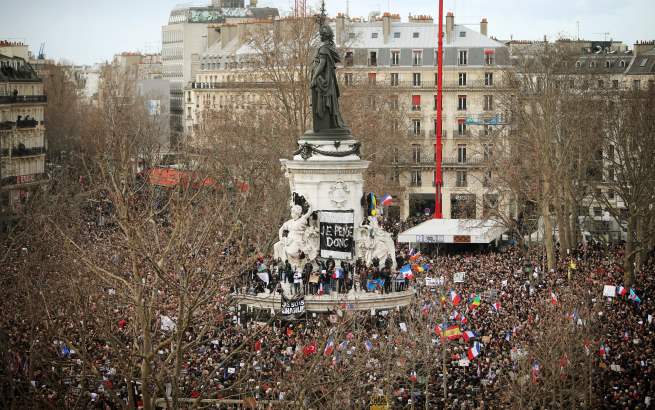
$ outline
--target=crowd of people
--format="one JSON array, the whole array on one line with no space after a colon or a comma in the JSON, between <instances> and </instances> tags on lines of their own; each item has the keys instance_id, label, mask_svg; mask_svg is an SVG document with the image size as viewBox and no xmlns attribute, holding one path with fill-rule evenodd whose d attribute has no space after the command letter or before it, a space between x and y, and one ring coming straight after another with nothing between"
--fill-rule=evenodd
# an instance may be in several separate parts
<instances>
[{"instance_id":1,"label":"crowd of people","mask_svg":"<svg viewBox=\"0 0 655 410\"><path fill-rule=\"evenodd\" d=\"M548 382L548 365L537 349L544 327L558 325L548 318L565 315L569 328L578 333L577 352L587 352L580 359L564 353L558 359L559 377L571 377L582 370L572 364L587 359L595 406L607 408L649 408L655 389L654 323L655 265L650 257L636 275L635 286L623 290L622 247L584 245L568 254L561 252L556 269L546 270L543 253L539 247L526 251L511 246L503 251L482 250L460 253L421 251L398 246L398 265L426 266L425 271L413 271L415 278L406 284L415 290L418 298L412 306L349 322L342 333L334 332L345 316L342 311L327 315L306 315L302 321L290 321L281 316L264 320L250 317L228 301L238 285L206 307L203 313L212 328L184 358L180 396L191 398L248 398L282 404L289 400L298 400L298 382L315 367L306 366L310 360L322 360L344 373L360 359L365 371L357 370L365 395L350 398L361 407L379 399L395 408L429 402L444 408L495 408L511 402L508 392L515 385L539 386ZM1 325L9 340L5 357L7 365L3 391L30 392L45 403L64 403L70 407L117 408L116 401L139 400L139 383L126 383L130 380L114 344L93 331L92 324L82 328L75 325L75 317L57 319L61 322L48 324L68 330L71 341L90 336L93 346L82 355L61 339L40 342L52 355L52 361L33 364L34 336L45 329L26 329L23 319L9 316ZM263 256L252 270L244 274L248 287L276 287L276 282L294 282L294 292L348 292L382 276L388 268L340 265L344 275L335 277L336 264L329 261L318 271L296 272ZM174 304L160 309L161 338L168 336L175 313ZM421 361L417 345L422 339L435 349L432 367ZM123 342L130 343L122 308L117 307L116 333ZM390 375L385 362L394 363L401 355L405 373ZM184 333L189 342L196 340L202 330L193 326ZM614 296L602 295L605 285L617 286ZM89 374L87 362L92 362L99 373ZM257 273L270 272L268 284ZM440 361L442 357L448 370L444 375ZM427 322L432 330L426 334L422 326ZM371 291L382 292L391 290L383 286ZM426 285L425 277L440 279ZM577 399L582 406L585 395L583 391ZM170 352L163 347L160 360ZM464 272L455 282L455 273ZM402 323L400 329L389 323ZM441 387L446 378L445 394Z\"/></svg>"}]
</instances>

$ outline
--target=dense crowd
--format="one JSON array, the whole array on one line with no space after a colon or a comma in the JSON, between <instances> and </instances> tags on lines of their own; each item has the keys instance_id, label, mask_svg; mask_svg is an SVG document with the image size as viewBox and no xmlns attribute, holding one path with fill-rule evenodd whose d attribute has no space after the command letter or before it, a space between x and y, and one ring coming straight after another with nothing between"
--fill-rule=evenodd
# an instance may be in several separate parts
<instances>
[{"instance_id":1,"label":"dense crowd","mask_svg":"<svg viewBox=\"0 0 655 410\"><path fill-rule=\"evenodd\" d=\"M403 311L380 312L338 335L329 329L336 328L342 314L308 315L298 322L279 317L251 320L229 302L229 291L205 309L203 317L212 323L212 331L184 358L181 397L234 398L253 397L257 400L298 400L296 387L288 374L308 372L307 362L316 357L331 359L341 370L361 359L367 368L362 380L367 387L365 396L351 399L360 406L380 396L389 404L400 406L423 403L427 400L449 408L494 408L507 399L508 386L517 383L537 386L547 382L547 363L540 361L535 350L545 326L554 326L553 313L564 314L570 329L579 329L578 351L584 351L593 373L594 404L608 408L649 408L655 390L655 339L653 331L655 268L651 257L636 276L636 286L623 292L622 247L587 246L559 256L557 268L551 271L544 268L544 256L538 248L525 253L516 248L455 254L398 248L398 263L424 266L408 284L416 290L417 302ZM83 356L62 340L40 340L41 346L54 353L51 361L34 365L30 360L35 348L34 333L43 329L26 329L22 318L10 317L3 321L2 330L9 337L6 372L11 383L4 381L3 392L29 392L49 403L65 403L69 407L116 408L113 401L139 401L139 385L127 383L126 371L118 362L115 341L104 340L91 324L79 327L74 318L60 318L49 324L66 330L73 341L90 340L92 345ZM353 276L333 277L335 266L328 263L315 284L310 277L296 291L309 293L334 291L343 292L365 284L359 274L370 280L386 267L341 266ZM417 363L416 338L423 338L439 352L446 348L447 396L440 391L444 376L435 353L435 366L417 365L404 376L389 382L383 362L396 360L395 351L402 351L402 359ZM263 264L270 275L268 286L275 290L274 282L295 281L283 264L262 257L245 277L267 284L259 278ZM130 344L126 330L129 307L116 306L116 339ZM175 327L175 305L160 309L162 339ZM561 374L574 373L574 357L557 357ZM200 331L193 326L184 333L188 343L197 339ZM617 286L615 296L603 296L604 285ZM84 361L91 361L99 373L91 375ZM170 352L164 347L156 360L163 360ZM420 324L428 322L433 330L426 334ZM426 276L437 280L426 286ZM110 288L105 296L110 301L113 296ZM455 283L455 273L465 272ZM394 343L394 351L383 347Z\"/></svg>"}]
</instances>

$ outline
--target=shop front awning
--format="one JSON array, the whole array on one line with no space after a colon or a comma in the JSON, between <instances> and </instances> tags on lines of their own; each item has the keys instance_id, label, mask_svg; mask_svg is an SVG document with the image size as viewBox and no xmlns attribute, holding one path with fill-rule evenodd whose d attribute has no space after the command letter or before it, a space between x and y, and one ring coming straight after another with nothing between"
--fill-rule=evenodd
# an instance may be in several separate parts
<instances>
[{"instance_id":1,"label":"shop front awning","mask_svg":"<svg viewBox=\"0 0 655 410\"><path fill-rule=\"evenodd\" d=\"M487 220L461 219L430 219L418 225L403 232L398 235L398 242L405 243L434 243L457 244L487 244L499 238L507 229L497 221Z\"/></svg>"}]
</instances>

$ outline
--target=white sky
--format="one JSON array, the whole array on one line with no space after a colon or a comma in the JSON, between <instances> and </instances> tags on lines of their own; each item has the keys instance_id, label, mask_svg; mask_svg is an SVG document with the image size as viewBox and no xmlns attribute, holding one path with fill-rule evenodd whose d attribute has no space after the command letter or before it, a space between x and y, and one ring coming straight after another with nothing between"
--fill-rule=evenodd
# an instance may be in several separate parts
<instances>
[{"instance_id":1,"label":"white sky","mask_svg":"<svg viewBox=\"0 0 655 410\"><path fill-rule=\"evenodd\" d=\"M44 41L46 56L59 60L63 59L79 64L90 64L111 59L114 54L124 51L156 52L160 49L161 26L166 24L171 9L182 0L0 0L0 29L0 39L20 40L29 43L35 53ZM457 24L469 24L476 29L481 17L489 19L489 34L504 40L512 36L516 39L542 39L544 35L553 38L563 35L577 38L577 24L579 20L581 37L589 39L605 39L604 33L609 31L608 37L631 44L638 40L655 40L655 0L550 0L546 1L524 0L444 0L444 11L454 11ZM373 10L398 12L405 22L409 13L437 16L438 0L350 0L350 15L355 16L366 16ZM287 14L294 2L290 0L259 0L259 6L277 6L283 14ZM328 11L330 15L346 11L346 0L327 0ZM308 0L309 5L316 7L320 1Z\"/></svg>"}]
</instances>

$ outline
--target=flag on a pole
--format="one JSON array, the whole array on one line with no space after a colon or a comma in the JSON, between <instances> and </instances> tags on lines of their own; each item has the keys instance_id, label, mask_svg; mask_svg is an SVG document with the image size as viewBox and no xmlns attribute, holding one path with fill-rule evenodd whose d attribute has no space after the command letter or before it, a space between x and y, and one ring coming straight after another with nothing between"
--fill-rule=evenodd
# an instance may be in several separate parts
<instances>
[{"instance_id":1,"label":"flag on a pole","mask_svg":"<svg viewBox=\"0 0 655 410\"><path fill-rule=\"evenodd\" d=\"M334 341L332 337L331 336L328 340L324 350L324 354L325 356L329 356L333 353L334 349Z\"/></svg>"},{"instance_id":2,"label":"flag on a pole","mask_svg":"<svg viewBox=\"0 0 655 410\"><path fill-rule=\"evenodd\" d=\"M372 350L373 346L371 341L370 340L366 340L364 343L366 350L368 351Z\"/></svg>"},{"instance_id":3,"label":"flag on a pole","mask_svg":"<svg viewBox=\"0 0 655 410\"><path fill-rule=\"evenodd\" d=\"M386 206L388 206L392 204L393 199L391 195L387 194L381 199L381 205Z\"/></svg>"},{"instance_id":4,"label":"flag on a pole","mask_svg":"<svg viewBox=\"0 0 655 410\"><path fill-rule=\"evenodd\" d=\"M627 289L622 286L618 286L616 292L617 294L621 296L625 296L627 293Z\"/></svg>"},{"instance_id":5,"label":"flag on a pole","mask_svg":"<svg viewBox=\"0 0 655 410\"><path fill-rule=\"evenodd\" d=\"M555 294L551 289L550 295L551 293L551 304L556 305L558 302L557 296Z\"/></svg>"},{"instance_id":6,"label":"flag on a pole","mask_svg":"<svg viewBox=\"0 0 655 410\"><path fill-rule=\"evenodd\" d=\"M640 303L641 301L640 299L635 292L634 289L631 288L630 291L630 295L629 293L628 299L629 299L637 303Z\"/></svg>"},{"instance_id":7,"label":"flag on a pole","mask_svg":"<svg viewBox=\"0 0 655 410\"><path fill-rule=\"evenodd\" d=\"M467 354L468 360L472 360L479 356L480 352L480 345L478 341L474 342L472 347L468 349Z\"/></svg>"},{"instance_id":8,"label":"flag on a pole","mask_svg":"<svg viewBox=\"0 0 655 410\"><path fill-rule=\"evenodd\" d=\"M479 295L476 295L473 300L470 306L470 309L473 310L480 306L481 302L481 299Z\"/></svg>"},{"instance_id":9,"label":"flag on a pole","mask_svg":"<svg viewBox=\"0 0 655 410\"><path fill-rule=\"evenodd\" d=\"M454 325L445 329L442 334L442 337L448 338L450 340L455 340L463 336L460 328L458 325Z\"/></svg>"},{"instance_id":10,"label":"flag on a pole","mask_svg":"<svg viewBox=\"0 0 655 410\"><path fill-rule=\"evenodd\" d=\"M463 337L466 343L467 342L468 344L469 340L474 339L477 337L475 333L472 331L468 330L463 333Z\"/></svg>"},{"instance_id":11,"label":"flag on a pole","mask_svg":"<svg viewBox=\"0 0 655 410\"><path fill-rule=\"evenodd\" d=\"M496 312L498 312L501 306L500 302L496 302L492 304L492 306Z\"/></svg>"},{"instance_id":12,"label":"flag on a pole","mask_svg":"<svg viewBox=\"0 0 655 410\"><path fill-rule=\"evenodd\" d=\"M451 291L450 294L450 298L453 305L456 306L461 302L461 297L457 292L453 291Z\"/></svg>"}]
</instances>

